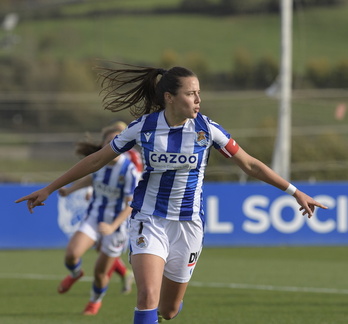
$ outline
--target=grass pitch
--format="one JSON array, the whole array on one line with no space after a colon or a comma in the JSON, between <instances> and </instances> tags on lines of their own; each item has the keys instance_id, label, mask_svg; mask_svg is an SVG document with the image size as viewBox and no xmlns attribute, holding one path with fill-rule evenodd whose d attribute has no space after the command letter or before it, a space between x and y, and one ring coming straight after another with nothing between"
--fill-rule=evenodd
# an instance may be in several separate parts
<instances>
[{"instance_id":1,"label":"grass pitch","mask_svg":"<svg viewBox=\"0 0 348 324\"><path fill-rule=\"evenodd\" d=\"M240 324L346 324L348 316L348 290L347 261L348 247L283 247L251 248L204 248L185 298L183 311L172 323L213 324L225 323ZM114 275L107 294L103 301L103 306L96 317L81 316L81 312L88 300L92 277L93 265L96 257L95 251L89 251L82 260L86 276L65 295L59 295L56 291L58 283L67 273L63 265L64 250L7 250L0 252L0 324L95 323L132 323L133 311L135 304L135 287L130 295L124 296L120 294L121 285L119 279Z\"/></svg>"}]
</instances>

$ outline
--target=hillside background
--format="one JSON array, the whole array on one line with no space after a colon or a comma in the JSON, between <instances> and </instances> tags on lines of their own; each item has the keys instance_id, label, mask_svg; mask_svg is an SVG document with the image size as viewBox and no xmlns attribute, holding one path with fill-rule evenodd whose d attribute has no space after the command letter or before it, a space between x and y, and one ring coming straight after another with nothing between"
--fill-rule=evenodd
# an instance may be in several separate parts
<instances>
[{"instance_id":1,"label":"hillside background","mask_svg":"<svg viewBox=\"0 0 348 324\"><path fill-rule=\"evenodd\" d=\"M280 18L278 1L249 0L245 1L211 0L150 0L98 1L13 0L0 2L0 17L2 24L0 39L0 182L41 182L50 181L77 161L74 151L75 141L82 140L88 131L98 142L100 129L115 120L121 119L130 122L133 118L130 114L105 112L102 107L96 67L115 61L135 64L166 67L184 65L194 70L200 78L202 91L202 111L227 129L249 153L270 165L275 138L279 103L278 98L267 95L267 89L275 82L279 69L280 45ZM303 0L294 2L293 25L293 52L292 151L291 179L302 181L333 181L348 180L348 120L346 109L348 94L348 53L346 43L348 27L348 1ZM212 152L206 179L213 181L249 181L227 160Z\"/></svg>"}]
</instances>

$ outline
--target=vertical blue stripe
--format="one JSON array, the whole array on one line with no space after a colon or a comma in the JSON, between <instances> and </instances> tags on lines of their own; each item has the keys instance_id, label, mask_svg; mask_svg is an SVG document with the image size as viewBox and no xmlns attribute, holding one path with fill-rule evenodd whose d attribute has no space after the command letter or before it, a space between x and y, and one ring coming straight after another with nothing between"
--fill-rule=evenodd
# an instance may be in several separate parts
<instances>
[{"instance_id":1,"label":"vertical blue stripe","mask_svg":"<svg viewBox=\"0 0 348 324\"><path fill-rule=\"evenodd\" d=\"M209 148L205 146L201 146L195 141L194 149L193 153L198 154L198 161L197 168L193 170L190 170L188 177L184 196L183 201L180 212L179 220L187 220L187 216L188 217L192 216L193 212L193 205L197 186L199 177L199 170L201 166L205 151L209 149ZM200 131L204 131L207 140L209 140L209 130L201 114L198 114L195 120L194 119L195 125L195 129L196 133ZM203 208L202 203L202 198L201 200L201 219L202 217Z\"/></svg>"},{"instance_id":2,"label":"vertical blue stripe","mask_svg":"<svg viewBox=\"0 0 348 324\"><path fill-rule=\"evenodd\" d=\"M168 136L167 143L167 152L174 153L180 153L181 151L182 139L183 127L178 128L170 129Z\"/></svg>"},{"instance_id":3,"label":"vertical blue stripe","mask_svg":"<svg viewBox=\"0 0 348 324\"><path fill-rule=\"evenodd\" d=\"M108 202L108 199L104 196L102 199L102 204L99 206L98 211L98 215L97 219L98 223L103 221L104 219L104 214L105 208ZM104 184L108 184L110 180L112 169L113 168L107 167L105 170L103 181L102 181Z\"/></svg>"},{"instance_id":4,"label":"vertical blue stripe","mask_svg":"<svg viewBox=\"0 0 348 324\"><path fill-rule=\"evenodd\" d=\"M86 212L87 216L87 219L90 215L90 213L93 207L94 201L95 201L95 197L94 190L93 191L93 197L94 198L90 199L90 203L89 204Z\"/></svg>"},{"instance_id":5,"label":"vertical blue stripe","mask_svg":"<svg viewBox=\"0 0 348 324\"><path fill-rule=\"evenodd\" d=\"M121 169L119 172L117 182L117 187L119 190L120 195L117 200L114 209L114 219L116 218L122 209L124 198L125 177L131 162L129 159L125 159L121 167ZM124 181L119 181L121 177L122 179L123 177ZM117 230L118 230L121 228L119 227Z\"/></svg>"},{"instance_id":6,"label":"vertical blue stripe","mask_svg":"<svg viewBox=\"0 0 348 324\"><path fill-rule=\"evenodd\" d=\"M134 174L132 178L132 183L130 189L131 187L130 192L133 193L134 193L134 191L137 185L137 180L138 180L136 176L135 178ZM128 192L127 194L129 194Z\"/></svg>"},{"instance_id":7,"label":"vertical blue stripe","mask_svg":"<svg viewBox=\"0 0 348 324\"><path fill-rule=\"evenodd\" d=\"M143 149L146 168L146 171L152 171L153 169L154 168L150 167L151 163L149 161L149 156L150 152L154 151L154 144L159 113L154 113L149 115L148 115L145 120L141 131L141 145Z\"/></svg>"},{"instance_id":8,"label":"vertical blue stripe","mask_svg":"<svg viewBox=\"0 0 348 324\"><path fill-rule=\"evenodd\" d=\"M171 192L175 178L176 172L175 170L167 170L162 174L160 182L160 189L158 193L155 208L157 214L156 215L164 217L167 215L168 205ZM179 127L181 128L170 129L168 136L167 143L167 152L174 153L180 153L181 151L183 127Z\"/></svg>"},{"instance_id":9,"label":"vertical blue stripe","mask_svg":"<svg viewBox=\"0 0 348 324\"><path fill-rule=\"evenodd\" d=\"M149 153L153 151L154 147L155 135L155 130L157 129L157 125L159 116L159 113L153 113L147 116L146 116L141 132L140 139L145 161L145 169L143 175L143 180L140 180L134 192L134 197L132 207L136 209L136 210L140 210L143 204L144 198L147 188L147 186L151 171L153 171L153 167L150 167L149 158Z\"/></svg>"}]
</instances>

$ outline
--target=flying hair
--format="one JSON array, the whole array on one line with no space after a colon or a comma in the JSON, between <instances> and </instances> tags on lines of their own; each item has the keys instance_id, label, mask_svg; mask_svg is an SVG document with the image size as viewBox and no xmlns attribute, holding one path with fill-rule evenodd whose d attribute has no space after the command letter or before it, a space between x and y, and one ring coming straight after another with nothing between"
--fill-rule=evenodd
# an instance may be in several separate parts
<instances>
[{"instance_id":1,"label":"flying hair","mask_svg":"<svg viewBox=\"0 0 348 324\"><path fill-rule=\"evenodd\" d=\"M160 68L149 67L145 67L115 62L111 62L122 67L115 69L103 67L98 67L98 79L101 83L102 90L100 92L104 109L116 112L129 109L132 115L137 118L150 113L164 110L165 106L164 97L164 93L168 92L175 95L178 89L181 85L180 78L183 77L195 76L194 72L182 67L174 67L168 70Z\"/></svg>"}]
</instances>

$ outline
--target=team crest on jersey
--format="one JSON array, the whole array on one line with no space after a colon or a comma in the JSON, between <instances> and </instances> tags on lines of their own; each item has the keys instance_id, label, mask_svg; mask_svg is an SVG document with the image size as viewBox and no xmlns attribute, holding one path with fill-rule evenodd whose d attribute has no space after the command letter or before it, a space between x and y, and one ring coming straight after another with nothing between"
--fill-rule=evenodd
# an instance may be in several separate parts
<instances>
[{"instance_id":1,"label":"team crest on jersey","mask_svg":"<svg viewBox=\"0 0 348 324\"><path fill-rule=\"evenodd\" d=\"M145 237L146 236L143 235L139 236L136 240L136 245L140 248L145 248L147 246L147 242Z\"/></svg>"},{"instance_id":2,"label":"team crest on jersey","mask_svg":"<svg viewBox=\"0 0 348 324\"><path fill-rule=\"evenodd\" d=\"M208 142L206 137L206 133L202 130L196 133L196 141L199 146L207 146L208 144Z\"/></svg>"}]
</instances>

